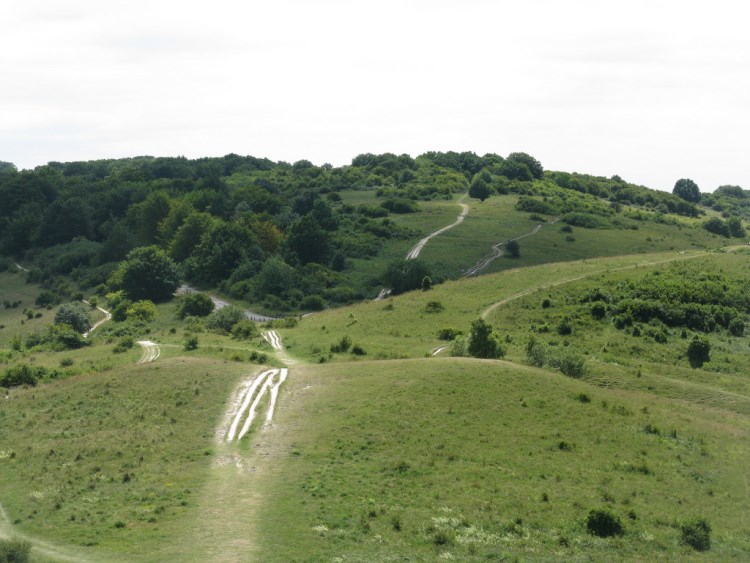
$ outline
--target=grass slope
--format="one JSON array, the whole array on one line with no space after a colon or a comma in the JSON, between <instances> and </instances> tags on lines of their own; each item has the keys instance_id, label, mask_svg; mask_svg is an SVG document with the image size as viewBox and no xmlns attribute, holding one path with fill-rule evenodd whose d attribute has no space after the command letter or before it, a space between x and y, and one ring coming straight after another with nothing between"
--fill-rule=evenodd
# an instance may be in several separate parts
<instances>
[{"instance_id":1,"label":"grass slope","mask_svg":"<svg viewBox=\"0 0 750 563\"><path fill-rule=\"evenodd\" d=\"M610 559L690 558L698 555L679 543L678 522L693 515L704 515L714 528L714 545L708 559L746 559L750 554L746 481L748 418L736 414L637 392L604 390L557 374L506 362L461 359L425 359L297 368L291 392L305 397L280 413L279 423L295 432L279 433L278 467L259 517L260 561L431 561L443 556L465 561L494 560L512 556L536 559ZM583 520L590 509L604 507L622 519L627 533L619 539L598 539L586 533Z\"/></svg>"},{"instance_id":2,"label":"grass slope","mask_svg":"<svg viewBox=\"0 0 750 563\"><path fill-rule=\"evenodd\" d=\"M95 560L122 559L126 552L128 560L155 560L160 550L171 543L190 521L188 516L206 480L213 458L215 426L238 379L249 371L246 365L198 359L177 358L153 364L128 366L115 371L74 377L33 388L12 390L0 407L0 478L1 502L17 532L76 547L79 556Z\"/></svg>"}]
</instances>

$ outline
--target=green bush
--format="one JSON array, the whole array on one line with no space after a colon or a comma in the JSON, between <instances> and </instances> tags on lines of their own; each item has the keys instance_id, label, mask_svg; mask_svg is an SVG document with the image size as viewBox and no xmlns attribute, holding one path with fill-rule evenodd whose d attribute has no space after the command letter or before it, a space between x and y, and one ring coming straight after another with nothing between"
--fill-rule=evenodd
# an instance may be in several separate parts
<instances>
[{"instance_id":1,"label":"green bush","mask_svg":"<svg viewBox=\"0 0 750 563\"><path fill-rule=\"evenodd\" d=\"M694 368L702 367L702 365L710 360L710 352L711 346L707 339L696 335L690 343L688 347L687 354L690 365Z\"/></svg>"},{"instance_id":2,"label":"green bush","mask_svg":"<svg viewBox=\"0 0 750 563\"><path fill-rule=\"evenodd\" d=\"M43 377L46 371L44 368L30 366L26 364L23 364L6 369L0 377L0 386L7 388L15 387L25 385L35 386L38 380Z\"/></svg>"},{"instance_id":3,"label":"green bush","mask_svg":"<svg viewBox=\"0 0 750 563\"><path fill-rule=\"evenodd\" d=\"M0 563L25 563L29 561L30 552L32 547L31 543L27 541L18 539L0 539Z\"/></svg>"},{"instance_id":4,"label":"green bush","mask_svg":"<svg viewBox=\"0 0 750 563\"><path fill-rule=\"evenodd\" d=\"M300 304L300 308L304 310L315 311L322 311L326 306L324 299L319 295L308 295L302 299Z\"/></svg>"},{"instance_id":5,"label":"green bush","mask_svg":"<svg viewBox=\"0 0 750 563\"><path fill-rule=\"evenodd\" d=\"M72 302L61 305L56 314L54 320L55 325L65 324L74 328L77 332L83 333L88 331L92 325L89 315L89 309L84 303L78 302Z\"/></svg>"},{"instance_id":6,"label":"green bush","mask_svg":"<svg viewBox=\"0 0 750 563\"><path fill-rule=\"evenodd\" d=\"M685 522L680 525L681 535L682 542L699 551L705 551L709 549L711 544L710 537L711 528L704 518L697 517Z\"/></svg>"},{"instance_id":7,"label":"green bush","mask_svg":"<svg viewBox=\"0 0 750 563\"><path fill-rule=\"evenodd\" d=\"M592 509L589 513L586 519L586 526L589 533L601 537L621 536L625 533L619 518L605 509Z\"/></svg>"},{"instance_id":8,"label":"green bush","mask_svg":"<svg viewBox=\"0 0 750 563\"><path fill-rule=\"evenodd\" d=\"M156 317L157 311L155 304L149 300L140 300L131 304L126 308L125 315L127 320L140 320L146 322L152 321Z\"/></svg>"},{"instance_id":9,"label":"green bush","mask_svg":"<svg viewBox=\"0 0 750 563\"><path fill-rule=\"evenodd\" d=\"M234 325L241 321L246 319L245 312L240 308L234 305L228 305L220 309L217 309L208 316L205 323L207 329L228 334L232 329Z\"/></svg>"},{"instance_id":10,"label":"green bush","mask_svg":"<svg viewBox=\"0 0 750 563\"><path fill-rule=\"evenodd\" d=\"M462 332L456 329L450 328L443 328L438 331L437 335L437 339L449 341L455 340L456 337L462 334Z\"/></svg>"},{"instance_id":11,"label":"green bush","mask_svg":"<svg viewBox=\"0 0 750 563\"><path fill-rule=\"evenodd\" d=\"M438 313L443 311L444 307L441 302L437 301L431 301L426 304L425 309L425 313Z\"/></svg>"},{"instance_id":12,"label":"green bush","mask_svg":"<svg viewBox=\"0 0 750 563\"><path fill-rule=\"evenodd\" d=\"M258 335L257 327L255 323L247 319L243 319L235 324L231 329L232 338L238 340L248 340Z\"/></svg>"},{"instance_id":13,"label":"green bush","mask_svg":"<svg viewBox=\"0 0 750 563\"><path fill-rule=\"evenodd\" d=\"M197 292L182 294L178 299L177 308L177 314L178 318L183 319L187 316L202 317L209 316L214 310L215 305L208 294Z\"/></svg>"},{"instance_id":14,"label":"green bush","mask_svg":"<svg viewBox=\"0 0 750 563\"><path fill-rule=\"evenodd\" d=\"M492 327L487 322L480 318L472 322L467 350L469 355L479 358L498 358L505 356L505 350L500 344L493 332Z\"/></svg>"},{"instance_id":15,"label":"green bush","mask_svg":"<svg viewBox=\"0 0 750 563\"><path fill-rule=\"evenodd\" d=\"M343 353L347 352L350 348L352 344L351 339L346 335L340 339L338 343L332 344L330 347L330 351L334 353Z\"/></svg>"},{"instance_id":16,"label":"green bush","mask_svg":"<svg viewBox=\"0 0 750 563\"><path fill-rule=\"evenodd\" d=\"M193 335L187 337L184 343L183 347L185 351L191 351L197 349L199 344L197 336Z\"/></svg>"}]
</instances>

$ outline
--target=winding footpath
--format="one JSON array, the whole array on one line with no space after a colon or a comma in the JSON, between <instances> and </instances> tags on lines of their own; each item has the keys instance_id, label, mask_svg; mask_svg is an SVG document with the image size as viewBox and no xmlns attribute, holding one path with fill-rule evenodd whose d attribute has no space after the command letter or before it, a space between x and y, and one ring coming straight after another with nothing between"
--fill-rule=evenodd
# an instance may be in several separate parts
<instances>
[{"instance_id":1,"label":"winding footpath","mask_svg":"<svg viewBox=\"0 0 750 563\"><path fill-rule=\"evenodd\" d=\"M492 245L492 254L488 257L484 258L471 268L464 274L464 277L470 277L475 275L487 267L490 263L504 254L502 247L511 241L517 241L526 237L535 235L543 227L545 223L539 223L529 232L514 238L505 240ZM558 218L546 224L550 225L557 222Z\"/></svg>"},{"instance_id":2,"label":"winding footpath","mask_svg":"<svg viewBox=\"0 0 750 563\"><path fill-rule=\"evenodd\" d=\"M420 240L410 251L406 256L406 260L413 260L418 257L422 250L431 239L449 230L463 222L469 212L469 206L461 201L467 196L464 195L459 201L462 211L454 222L430 234L426 237Z\"/></svg>"},{"instance_id":3,"label":"winding footpath","mask_svg":"<svg viewBox=\"0 0 750 563\"><path fill-rule=\"evenodd\" d=\"M244 311L247 319L256 322L268 322L274 320L278 320L274 317L261 315L252 311L245 309ZM221 309L231 304L211 294L208 294L211 300L214 304L215 309ZM177 291L177 295L200 292L201 291L189 285L181 285Z\"/></svg>"},{"instance_id":4,"label":"winding footpath","mask_svg":"<svg viewBox=\"0 0 750 563\"><path fill-rule=\"evenodd\" d=\"M91 333L97 328L106 322L110 321L113 318L110 312L102 308L97 306L97 310L98 310L106 316L94 324L88 331L83 333L82 336L87 339ZM84 300L83 303L90 305L90 303Z\"/></svg>"}]
</instances>

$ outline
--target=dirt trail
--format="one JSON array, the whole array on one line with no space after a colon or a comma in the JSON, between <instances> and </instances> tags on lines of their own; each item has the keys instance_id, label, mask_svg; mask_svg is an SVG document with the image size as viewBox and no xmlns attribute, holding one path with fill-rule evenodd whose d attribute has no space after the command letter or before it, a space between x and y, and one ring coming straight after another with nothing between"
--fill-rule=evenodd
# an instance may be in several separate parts
<instances>
[{"instance_id":1,"label":"dirt trail","mask_svg":"<svg viewBox=\"0 0 750 563\"><path fill-rule=\"evenodd\" d=\"M501 247L512 241L517 241L523 238L535 235L546 224L550 225L555 223L559 220L556 219L548 223L538 223L530 232L511 239L509 239L496 243L491 246L492 250L492 254L488 257L484 258L471 268L464 274L464 277L474 276L489 265L493 261L503 255L504 253Z\"/></svg>"},{"instance_id":2,"label":"dirt trail","mask_svg":"<svg viewBox=\"0 0 750 563\"><path fill-rule=\"evenodd\" d=\"M145 340L143 341L137 341L136 343L144 349L141 358L138 360L137 364L147 363L155 361L159 357L161 352L159 345L151 341Z\"/></svg>"},{"instance_id":3,"label":"dirt trail","mask_svg":"<svg viewBox=\"0 0 750 563\"><path fill-rule=\"evenodd\" d=\"M250 320L257 322L266 322L276 320L276 318L258 314L252 311L245 309L245 316ZM215 309L220 309L229 305L229 303L213 295L208 294L213 303L214 303ZM197 289L187 285L181 285L177 291L177 295L188 293L194 293L200 291Z\"/></svg>"},{"instance_id":4,"label":"dirt trail","mask_svg":"<svg viewBox=\"0 0 750 563\"><path fill-rule=\"evenodd\" d=\"M433 238L460 224L469 213L469 206L459 200L459 205L461 206L462 210L455 222L440 229L430 234L426 237L420 240L410 251L406 256L406 260L412 260L417 258L426 244ZM464 195L461 199L465 197Z\"/></svg>"},{"instance_id":5,"label":"dirt trail","mask_svg":"<svg viewBox=\"0 0 750 563\"><path fill-rule=\"evenodd\" d=\"M97 306L96 308L105 315L105 318L100 320L96 323L86 332L81 335L86 338L97 328L106 322L111 321L112 317L111 313L102 308ZM84 300L83 303L90 305L90 303Z\"/></svg>"},{"instance_id":6,"label":"dirt trail","mask_svg":"<svg viewBox=\"0 0 750 563\"><path fill-rule=\"evenodd\" d=\"M21 266L21 265L16 262L15 265L17 269L26 273L28 273L30 270Z\"/></svg>"}]
</instances>

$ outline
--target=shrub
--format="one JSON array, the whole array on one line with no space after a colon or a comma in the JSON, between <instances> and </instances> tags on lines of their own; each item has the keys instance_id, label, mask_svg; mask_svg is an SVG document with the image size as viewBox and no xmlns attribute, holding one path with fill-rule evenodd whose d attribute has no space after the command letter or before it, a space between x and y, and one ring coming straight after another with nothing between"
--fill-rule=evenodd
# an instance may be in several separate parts
<instances>
[{"instance_id":1,"label":"shrub","mask_svg":"<svg viewBox=\"0 0 750 563\"><path fill-rule=\"evenodd\" d=\"M187 316L202 317L207 316L213 312L215 305L208 294L197 292L187 293L179 297L177 307L177 314L178 318L183 319Z\"/></svg>"},{"instance_id":2,"label":"shrub","mask_svg":"<svg viewBox=\"0 0 750 563\"><path fill-rule=\"evenodd\" d=\"M696 335L690 343L687 352L688 359L691 367L696 368L702 367L702 365L710 360L710 352L711 346L707 339Z\"/></svg>"},{"instance_id":3,"label":"shrub","mask_svg":"<svg viewBox=\"0 0 750 563\"><path fill-rule=\"evenodd\" d=\"M134 344L134 340L131 336L127 336L122 338L113 349L113 353L123 353L133 348Z\"/></svg>"},{"instance_id":4,"label":"shrub","mask_svg":"<svg viewBox=\"0 0 750 563\"><path fill-rule=\"evenodd\" d=\"M553 366L559 368L562 373L568 377L579 378L586 374L586 361L584 356L578 351L570 347L566 347L556 353L552 358L550 362Z\"/></svg>"},{"instance_id":5,"label":"shrub","mask_svg":"<svg viewBox=\"0 0 750 563\"><path fill-rule=\"evenodd\" d=\"M710 547L710 536L711 528L704 518L698 517L680 524L681 535L682 542L699 551L707 551Z\"/></svg>"},{"instance_id":6,"label":"shrub","mask_svg":"<svg viewBox=\"0 0 750 563\"><path fill-rule=\"evenodd\" d=\"M599 320L603 319L606 315L606 307L604 303L600 302L596 302L592 304L590 311L593 318Z\"/></svg>"},{"instance_id":7,"label":"shrub","mask_svg":"<svg viewBox=\"0 0 750 563\"><path fill-rule=\"evenodd\" d=\"M450 348L450 355L454 357L465 357L469 355L467 348L467 339L462 336L457 336L452 342Z\"/></svg>"},{"instance_id":8,"label":"shrub","mask_svg":"<svg viewBox=\"0 0 750 563\"><path fill-rule=\"evenodd\" d=\"M730 322L728 328L729 333L733 336L740 337L744 335L745 325L741 319L737 318L733 318Z\"/></svg>"},{"instance_id":9,"label":"shrub","mask_svg":"<svg viewBox=\"0 0 750 563\"><path fill-rule=\"evenodd\" d=\"M505 356L505 351L493 333L492 327L487 322L480 318L472 322L467 350L469 355L479 358L496 358Z\"/></svg>"},{"instance_id":10,"label":"shrub","mask_svg":"<svg viewBox=\"0 0 750 563\"><path fill-rule=\"evenodd\" d=\"M44 368L30 366L26 364L23 364L6 369L0 377L0 386L7 388L15 387L23 385L28 385L35 386L37 382L45 373Z\"/></svg>"},{"instance_id":11,"label":"shrub","mask_svg":"<svg viewBox=\"0 0 750 563\"><path fill-rule=\"evenodd\" d=\"M17 539L0 539L0 562L15 563L25 563L29 561L29 557L32 545L28 541Z\"/></svg>"},{"instance_id":12,"label":"shrub","mask_svg":"<svg viewBox=\"0 0 750 563\"><path fill-rule=\"evenodd\" d=\"M239 307L232 305L228 305L213 312L207 317L205 325L210 330L218 332L229 333L234 325L241 321L246 319L245 312Z\"/></svg>"},{"instance_id":13,"label":"shrub","mask_svg":"<svg viewBox=\"0 0 750 563\"><path fill-rule=\"evenodd\" d=\"M444 307L441 302L437 301L431 301L426 304L425 308L425 312L430 313L438 313L443 311Z\"/></svg>"},{"instance_id":14,"label":"shrub","mask_svg":"<svg viewBox=\"0 0 750 563\"><path fill-rule=\"evenodd\" d=\"M35 304L40 307L45 307L59 303L60 299L57 295L50 291L42 291L35 300Z\"/></svg>"},{"instance_id":15,"label":"shrub","mask_svg":"<svg viewBox=\"0 0 750 563\"><path fill-rule=\"evenodd\" d=\"M563 318L558 325L556 329L557 333L563 336L572 334L572 324L568 318Z\"/></svg>"},{"instance_id":16,"label":"shrub","mask_svg":"<svg viewBox=\"0 0 750 563\"><path fill-rule=\"evenodd\" d=\"M81 333L88 331L92 325L89 315L89 308L84 304L80 302L74 302L61 305L56 314L54 320L55 325L67 324L77 331Z\"/></svg>"},{"instance_id":17,"label":"shrub","mask_svg":"<svg viewBox=\"0 0 750 563\"><path fill-rule=\"evenodd\" d=\"M351 339L346 335L340 339L338 343L332 344L330 347L330 351L334 353L344 353L348 351L352 344Z\"/></svg>"},{"instance_id":18,"label":"shrub","mask_svg":"<svg viewBox=\"0 0 750 563\"><path fill-rule=\"evenodd\" d=\"M520 244L515 240L511 240L506 244L506 248L510 257L515 258L520 258Z\"/></svg>"},{"instance_id":19,"label":"shrub","mask_svg":"<svg viewBox=\"0 0 750 563\"><path fill-rule=\"evenodd\" d=\"M183 346L185 351L190 351L194 350L198 348L198 336L192 335L187 337L185 341Z\"/></svg>"},{"instance_id":20,"label":"shrub","mask_svg":"<svg viewBox=\"0 0 750 563\"><path fill-rule=\"evenodd\" d=\"M266 354L261 352L253 351L250 355L249 357L252 362L260 364L265 364L267 361L267 356Z\"/></svg>"},{"instance_id":21,"label":"shrub","mask_svg":"<svg viewBox=\"0 0 750 563\"><path fill-rule=\"evenodd\" d=\"M547 353L546 348L543 344L536 340L533 336L526 345L526 354L528 362L533 366L538 367L543 367L547 360Z\"/></svg>"},{"instance_id":22,"label":"shrub","mask_svg":"<svg viewBox=\"0 0 750 563\"><path fill-rule=\"evenodd\" d=\"M304 297L300 304L300 308L304 310L317 311L321 311L325 308L326 304L323 298L319 295L309 295Z\"/></svg>"},{"instance_id":23,"label":"shrub","mask_svg":"<svg viewBox=\"0 0 750 563\"><path fill-rule=\"evenodd\" d=\"M232 339L243 340L248 340L256 336L258 333L255 323L247 319L244 319L234 324L231 330Z\"/></svg>"},{"instance_id":24,"label":"shrub","mask_svg":"<svg viewBox=\"0 0 750 563\"><path fill-rule=\"evenodd\" d=\"M462 334L462 332L456 329L450 328L443 328L438 331L437 335L438 339L442 340L451 341L455 339L458 336Z\"/></svg>"},{"instance_id":25,"label":"shrub","mask_svg":"<svg viewBox=\"0 0 750 563\"><path fill-rule=\"evenodd\" d=\"M126 309L125 316L127 320L140 320L146 322L152 321L156 317L157 311L155 304L149 300L141 300L130 304Z\"/></svg>"},{"instance_id":26,"label":"shrub","mask_svg":"<svg viewBox=\"0 0 750 563\"><path fill-rule=\"evenodd\" d=\"M358 356L362 356L366 355L366 351L359 345L354 345L353 347L352 345L351 353Z\"/></svg>"},{"instance_id":27,"label":"shrub","mask_svg":"<svg viewBox=\"0 0 750 563\"><path fill-rule=\"evenodd\" d=\"M586 519L586 526L589 533L601 537L622 536L624 532L620 519L605 509L592 509L589 513Z\"/></svg>"}]
</instances>

